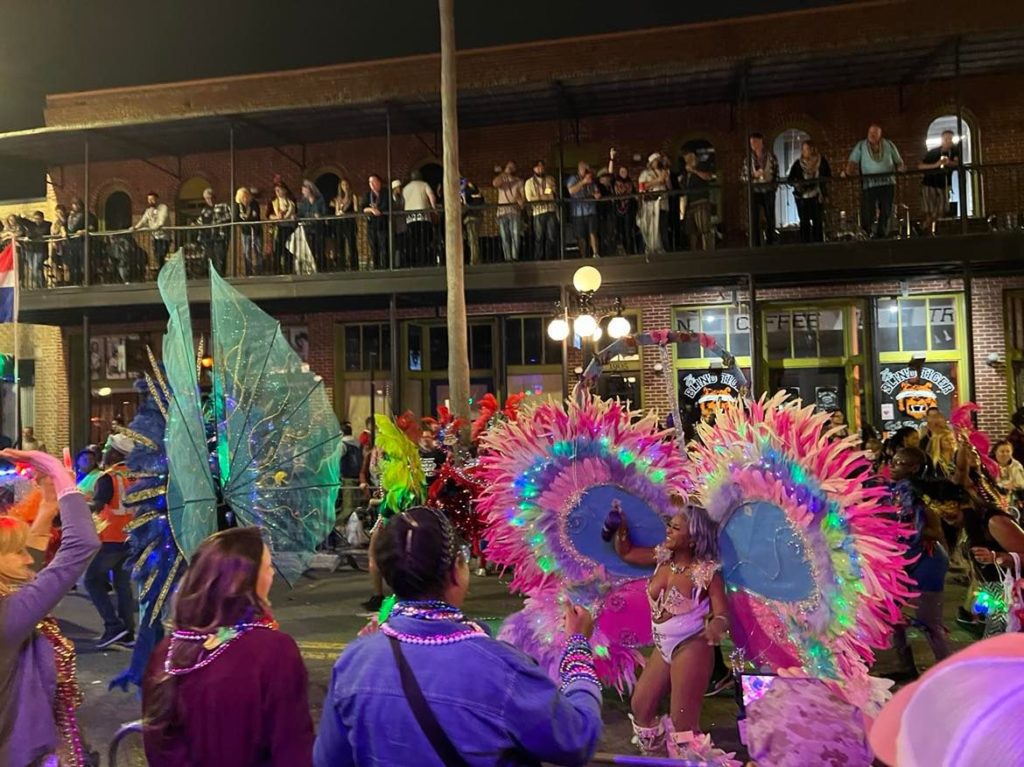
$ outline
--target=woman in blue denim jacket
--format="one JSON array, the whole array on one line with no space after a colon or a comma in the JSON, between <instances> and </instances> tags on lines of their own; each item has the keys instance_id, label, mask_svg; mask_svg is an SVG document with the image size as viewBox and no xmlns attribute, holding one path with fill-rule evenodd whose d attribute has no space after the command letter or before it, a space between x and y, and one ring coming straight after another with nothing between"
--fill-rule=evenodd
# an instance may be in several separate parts
<instances>
[{"instance_id":1,"label":"woman in blue denim jacket","mask_svg":"<svg viewBox=\"0 0 1024 767\"><path fill-rule=\"evenodd\" d=\"M492 639L481 625L466 620L459 609L468 591L468 556L443 512L417 506L392 519L382 533L375 549L378 566L399 600L380 629L356 640L342 654L334 668L314 750L316 767L370 766L375 765L433 767L558 764L583 765L591 759L601 733L601 693L588 640L593 621L584 609L573 605L566 611L567 646L561 665L562 686L556 686L534 661L508 644Z\"/></svg>"}]
</instances>

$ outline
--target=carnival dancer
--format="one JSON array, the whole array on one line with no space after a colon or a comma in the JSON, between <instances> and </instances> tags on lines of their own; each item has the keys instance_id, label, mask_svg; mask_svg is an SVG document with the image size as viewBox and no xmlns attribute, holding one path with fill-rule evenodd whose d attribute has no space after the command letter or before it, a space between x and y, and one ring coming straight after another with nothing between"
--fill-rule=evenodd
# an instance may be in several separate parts
<instances>
[{"instance_id":1,"label":"carnival dancer","mask_svg":"<svg viewBox=\"0 0 1024 767\"><path fill-rule=\"evenodd\" d=\"M561 683L558 687L534 661L509 645L492 639L484 627L466 619L460 609L469 587L468 554L443 512L418 505L396 515L380 532L375 553L379 568L399 600L379 628L349 645L336 663L326 698L314 752L314 763L320 767L376 764L454 767L533 764L584 765L590 761L601 732L601 695L588 636L594 623L584 608L568 604L564 619L568 640L561 658Z\"/></svg>"},{"instance_id":2,"label":"carnival dancer","mask_svg":"<svg viewBox=\"0 0 1024 767\"><path fill-rule=\"evenodd\" d=\"M652 548L633 546L624 516L615 535L615 550L626 562L641 566L654 565L655 571L647 586L655 648L647 662L632 695L630 717L639 746L644 753L657 753L665 742L667 729L672 752L685 748L697 738L703 696L711 677L714 645L718 644L729 628L726 596L718 562L717 527L703 508L689 504L678 494L671 499L676 512L670 521L664 543ZM666 692L670 694L670 720L659 721L658 708Z\"/></svg>"},{"instance_id":3,"label":"carnival dancer","mask_svg":"<svg viewBox=\"0 0 1024 767\"><path fill-rule=\"evenodd\" d=\"M922 627L936 662L940 662L951 654L942 620L944 582L949 566L949 557L943 546L944 535L939 516L923 499L929 494L928 483L922 478L927 464L927 456L919 448L905 447L897 451L892 461L890 489L892 504L896 509L900 519L912 533L907 542L907 572L913 578L918 595L915 599L915 622ZM917 678L918 674L911 647L907 641L906 624L900 623L893 627L893 644L901 666L899 673L901 677Z\"/></svg>"},{"instance_id":4,"label":"carnival dancer","mask_svg":"<svg viewBox=\"0 0 1024 767\"><path fill-rule=\"evenodd\" d=\"M307 697L308 676L295 640L280 630L271 613L268 598L274 575L271 554L257 527L243 527L222 531L205 540L199 547L179 587L174 606L173 632L155 648L143 681L144 745L150 767L177 767L188 764L227 767L303 767L311 764L313 732Z\"/></svg>"},{"instance_id":5,"label":"carnival dancer","mask_svg":"<svg viewBox=\"0 0 1024 767\"><path fill-rule=\"evenodd\" d=\"M100 543L85 500L60 460L45 453L3 450L0 456L8 461L32 465L45 494L31 532L26 523L13 517L0 517L0 764L10 767L30 767L58 762L63 767L85 767L91 760L78 727L75 710L82 699L77 680L74 644L63 635L56 620L49 614L82 575ZM33 560L27 549L36 538L44 549L49 528L59 509L63 525L62 542L50 564L34 576L30 567Z\"/></svg>"}]
</instances>

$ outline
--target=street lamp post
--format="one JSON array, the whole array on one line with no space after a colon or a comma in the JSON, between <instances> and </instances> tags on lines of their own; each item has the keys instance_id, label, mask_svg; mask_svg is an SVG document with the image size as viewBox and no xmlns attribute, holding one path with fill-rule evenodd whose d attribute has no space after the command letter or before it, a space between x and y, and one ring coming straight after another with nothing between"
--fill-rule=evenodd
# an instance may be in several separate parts
<instances>
[{"instance_id":1,"label":"street lamp post","mask_svg":"<svg viewBox=\"0 0 1024 767\"><path fill-rule=\"evenodd\" d=\"M576 292L576 310L570 317L568 302L559 306L559 314L548 323L547 330L548 336L554 341L559 342L568 338L571 332L583 339L597 343L604 334L600 324L605 318L611 317L607 327L609 336L613 339L618 339L628 335L632 330L629 320L623 316L623 306L620 298L616 298L611 312L601 313L595 305L595 295L602 283L600 272L593 266L584 266L577 270L573 277L573 286Z\"/></svg>"},{"instance_id":2,"label":"street lamp post","mask_svg":"<svg viewBox=\"0 0 1024 767\"><path fill-rule=\"evenodd\" d=\"M592 266L583 266L573 274L573 287L576 293L575 306L570 313L570 301L560 302L557 313L548 324L547 333L550 339L557 342L563 342L573 334L580 338L582 352L588 340L592 345L596 354L597 345L604 333L600 323L609 318L607 331L610 338L614 340L627 336L632 332L631 322L623 314L623 306L620 298L616 298L610 311L602 312L598 307L594 297L603 282L599 270Z\"/></svg>"}]
</instances>

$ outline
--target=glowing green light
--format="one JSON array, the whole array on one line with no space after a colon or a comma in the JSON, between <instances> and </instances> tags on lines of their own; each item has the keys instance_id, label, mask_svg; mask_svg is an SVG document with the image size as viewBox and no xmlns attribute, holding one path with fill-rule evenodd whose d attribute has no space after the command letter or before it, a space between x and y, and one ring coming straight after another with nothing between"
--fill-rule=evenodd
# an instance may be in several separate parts
<instances>
[{"instance_id":1,"label":"glowing green light","mask_svg":"<svg viewBox=\"0 0 1024 767\"><path fill-rule=\"evenodd\" d=\"M609 650L607 646L601 645L596 645L594 648L594 654L599 657L605 658L609 657Z\"/></svg>"},{"instance_id":2,"label":"glowing green light","mask_svg":"<svg viewBox=\"0 0 1024 767\"><path fill-rule=\"evenodd\" d=\"M538 559L538 564L540 568L545 574L553 572L555 566L553 560L549 557L545 556Z\"/></svg>"},{"instance_id":3,"label":"glowing green light","mask_svg":"<svg viewBox=\"0 0 1024 767\"><path fill-rule=\"evenodd\" d=\"M836 511L831 511L826 515L825 522L826 527L837 530L841 529L843 522L841 517Z\"/></svg>"},{"instance_id":4,"label":"glowing green light","mask_svg":"<svg viewBox=\"0 0 1024 767\"><path fill-rule=\"evenodd\" d=\"M535 546L539 546L543 544L545 539L543 533L539 533L535 535L530 539L531 545Z\"/></svg>"},{"instance_id":5,"label":"glowing green light","mask_svg":"<svg viewBox=\"0 0 1024 767\"><path fill-rule=\"evenodd\" d=\"M657 469L652 471L650 475L651 480L656 483L660 483L664 482L666 478L666 474L665 470L661 469Z\"/></svg>"},{"instance_id":6,"label":"glowing green light","mask_svg":"<svg viewBox=\"0 0 1024 767\"><path fill-rule=\"evenodd\" d=\"M537 486L533 484L526 484L522 491L522 497L529 499L537 497L539 493Z\"/></svg>"},{"instance_id":7,"label":"glowing green light","mask_svg":"<svg viewBox=\"0 0 1024 767\"><path fill-rule=\"evenodd\" d=\"M791 467L791 471L790 473L793 480L798 483L804 483L806 478L806 474L802 466L796 464Z\"/></svg>"},{"instance_id":8,"label":"glowing green light","mask_svg":"<svg viewBox=\"0 0 1024 767\"><path fill-rule=\"evenodd\" d=\"M624 466L628 466L632 464L636 461L636 456L633 452L626 449L621 449L619 452L619 460Z\"/></svg>"}]
</instances>

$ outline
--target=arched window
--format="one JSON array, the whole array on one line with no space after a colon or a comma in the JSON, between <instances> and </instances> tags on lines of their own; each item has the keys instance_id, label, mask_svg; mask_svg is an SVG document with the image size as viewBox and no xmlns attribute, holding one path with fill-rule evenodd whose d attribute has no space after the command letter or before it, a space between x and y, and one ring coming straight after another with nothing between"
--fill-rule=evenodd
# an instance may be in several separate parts
<instances>
[{"instance_id":1,"label":"arched window","mask_svg":"<svg viewBox=\"0 0 1024 767\"><path fill-rule=\"evenodd\" d=\"M682 168L682 156L689 151L693 151L696 156L698 164L701 170L712 173L716 173L716 162L714 145L706 139L699 138L687 141L680 148L680 160L679 167Z\"/></svg>"},{"instance_id":2,"label":"arched window","mask_svg":"<svg viewBox=\"0 0 1024 767\"><path fill-rule=\"evenodd\" d=\"M194 223L205 204L202 195L204 190L212 185L204 178L197 176L189 179L183 183L179 190L175 206L175 225L180 226L186 226Z\"/></svg>"},{"instance_id":3,"label":"arched window","mask_svg":"<svg viewBox=\"0 0 1024 767\"><path fill-rule=\"evenodd\" d=\"M118 190L113 192L107 197L103 207L103 217L102 222L104 230L115 231L129 229L132 224L132 202L130 197L126 192Z\"/></svg>"},{"instance_id":4,"label":"arched window","mask_svg":"<svg viewBox=\"0 0 1024 767\"><path fill-rule=\"evenodd\" d=\"M327 172L318 176L315 180L315 184L329 207L333 204L333 201L338 194L338 189L340 181L340 177L334 172Z\"/></svg>"},{"instance_id":5,"label":"arched window","mask_svg":"<svg viewBox=\"0 0 1024 767\"><path fill-rule=\"evenodd\" d=\"M773 151L778 161L780 178L785 178L788 174L791 167L800 157L802 143L811 137L806 132L799 129L792 128L784 131L775 138L773 145ZM776 224L779 228L799 226L799 220L794 197L788 186L780 186L776 195Z\"/></svg>"},{"instance_id":6,"label":"arched window","mask_svg":"<svg viewBox=\"0 0 1024 767\"><path fill-rule=\"evenodd\" d=\"M943 133L950 130L953 134L953 143L959 146L962 165L969 165L975 161L973 155L976 150L973 145L971 127L966 119L961 120L963 134L958 136L958 120L955 114L941 115L930 123L926 136L926 146L929 151L941 145ZM966 174L966 208L969 216L981 216L980 196L977 189L978 181L977 174L967 169ZM951 215L959 215L960 205L960 184L959 171L955 171L951 174L949 196Z\"/></svg>"}]
</instances>

